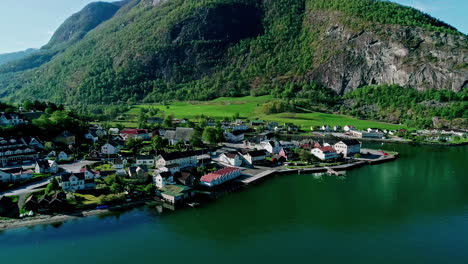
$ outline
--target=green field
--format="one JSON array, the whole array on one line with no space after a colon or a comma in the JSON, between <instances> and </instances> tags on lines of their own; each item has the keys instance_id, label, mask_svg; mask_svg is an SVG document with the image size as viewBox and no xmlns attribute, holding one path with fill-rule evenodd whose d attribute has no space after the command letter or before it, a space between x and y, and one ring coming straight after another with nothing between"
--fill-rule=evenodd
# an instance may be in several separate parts
<instances>
[{"instance_id":1,"label":"green field","mask_svg":"<svg viewBox=\"0 0 468 264\"><path fill-rule=\"evenodd\" d=\"M293 123L305 130L310 130L311 126L331 125L329 126L339 125L343 126L348 125L352 125L360 129L371 127L383 129L393 129L406 128L406 126L390 124L369 120L360 120L349 116L329 114L316 112L308 113L285 113L270 115L262 114L259 107L264 103L274 99L270 96L253 97L252 96L237 98L219 98L213 101L201 102L174 102L167 106L158 104L142 104L133 106L126 114L129 119L121 122L114 122L123 124L127 127L137 127L136 120L142 109L156 108L162 111L166 115L173 115L177 118L185 118L194 120L202 115L216 119L231 118L237 113L243 118L252 120L259 119L281 123Z\"/></svg>"}]
</instances>

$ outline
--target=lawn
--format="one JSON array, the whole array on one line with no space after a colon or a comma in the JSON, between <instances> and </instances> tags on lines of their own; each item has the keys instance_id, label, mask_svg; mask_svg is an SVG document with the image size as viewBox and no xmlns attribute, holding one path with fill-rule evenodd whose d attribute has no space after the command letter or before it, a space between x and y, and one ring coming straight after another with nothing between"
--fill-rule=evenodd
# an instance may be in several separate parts
<instances>
[{"instance_id":1,"label":"lawn","mask_svg":"<svg viewBox=\"0 0 468 264\"><path fill-rule=\"evenodd\" d=\"M248 97L232 98L223 97L211 101L203 102L196 101L188 102L174 102L167 106L158 104L142 104L133 106L126 114L131 119L121 122L110 122L113 124L121 123L127 127L137 127L136 120L142 109L157 108L164 112L165 115L173 115L177 118L181 118L194 119L203 115L216 119L231 118L237 113L243 118L252 120L257 118L269 121L274 121L281 124L288 123L293 123L299 126L304 130L309 131L311 126L315 126L328 125L332 126L337 125L343 126L348 125L352 125L360 129L372 127L383 129L392 129L407 128L406 126L400 125L390 124L369 120L361 120L350 116L329 114L316 112L310 113L286 113L267 115L261 113L260 106L264 103L274 99L270 96L264 96L258 97L246 96Z\"/></svg>"},{"instance_id":2,"label":"lawn","mask_svg":"<svg viewBox=\"0 0 468 264\"><path fill-rule=\"evenodd\" d=\"M80 204L87 205L96 204L99 202L99 198L93 195L86 194L82 194L76 193L74 194L76 198L79 203Z\"/></svg>"}]
</instances>

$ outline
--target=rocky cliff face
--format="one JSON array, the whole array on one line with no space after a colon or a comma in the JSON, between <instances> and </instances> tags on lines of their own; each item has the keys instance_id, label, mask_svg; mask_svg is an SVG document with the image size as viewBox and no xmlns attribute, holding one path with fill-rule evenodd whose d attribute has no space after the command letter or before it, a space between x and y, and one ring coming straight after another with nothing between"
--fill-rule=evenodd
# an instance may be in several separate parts
<instances>
[{"instance_id":1,"label":"rocky cliff face","mask_svg":"<svg viewBox=\"0 0 468 264\"><path fill-rule=\"evenodd\" d=\"M356 20L350 18L344 23L339 12L314 11L309 13L307 24L311 25L311 30L317 30L320 36L319 40L313 45L318 48L315 54L315 67L308 73L306 78L319 82L342 94L362 86L372 84L395 84L415 88L419 90L436 89L449 89L455 91L460 91L468 86L468 38L464 35L453 35L436 32L429 32L423 29L393 25L370 26L366 28L356 26ZM318 30L314 26L321 25Z\"/></svg>"}]
</instances>

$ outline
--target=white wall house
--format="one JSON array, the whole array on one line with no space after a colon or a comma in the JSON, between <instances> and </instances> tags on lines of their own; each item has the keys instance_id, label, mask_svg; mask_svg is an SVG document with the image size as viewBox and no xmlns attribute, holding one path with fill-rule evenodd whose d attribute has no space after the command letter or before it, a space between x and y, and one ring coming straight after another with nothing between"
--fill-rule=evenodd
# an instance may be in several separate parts
<instances>
[{"instance_id":1,"label":"white wall house","mask_svg":"<svg viewBox=\"0 0 468 264\"><path fill-rule=\"evenodd\" d=\"M191 151L187 151L185 152L180 152L166 153L159 155L156 159L156 167L161 168L161 167L165 167L172 164L177 164L182 168L193 166L195 166L198 162L197 156L198 156L195 152Z\"/></svg>"},{"instance_id":2,"label":"white wall house","mask_svg":"<svg viewBox=\"0 0 468 264\"><path fill-rule=\"evenodd\" d=\"M154 156L148 155L138 155L136 159L136 164L140 166L140 165L153 166L155 165L155 160Z\"/></svg>"},{"instance_id":3,"label":"white wall house","mask_svg":"<svg viewBox=\"0 0 468 264\"><path fill-rule=\"evenodd\" d=\"M85 188L85 178L84 173L70 174L69 173L61 175L61 186L64 191L71 191L73 192L79 190L84 190Z\"/></svg>"},{"instance_id":4,"label":"white wall house","mask_svg":"<svg viewBox=\"0 0 468 264\"><path fill-rule=\"evenodd\" d=\"M321 160L328 160L338 158L339 156L333 147L324 147L320 148L315 148L311 150L311 153L315 156Z\"/></svg>"},{"instance_id":5,"label":"white wall house","mask_svg":"<svg viewBox=\"0 0 468 264\"><path fill-rule=\"evenodd\" d=\"M270 153L273 154L278 154L281 150L281 145L276 141L264 141L260 142L260 148L264 149Z\"/></svg>"},{"instance_id":6,"label":"white wall house","mask_svg":"<svg viewBox=\"0 0 468 264\"><path fill-rule=\"evenodd\" d=\"M345 158L346 157L349 157L354 155L360 153L361 149L361 144L359 141L355 140L344 140L339 142L334 145L334 148L338 154L343 154Z\"/></svg>"},{"instance_id":7,"label":"white wall house","mask_svg":"<svg viewBox=\"0 0 468 264\"><path fill-rule=\"evenodd\" d=\"M219 159L220 159L221 162L228 164L232 166L236 166L237 167L242 165L243 159L238 153L234 152L228 152L230 153L225 153L221 154Z\"/></svg>"},{"instance_id":8,"label":"white wall house","mask_svg":"<svg viewBox=\"0 0 468 264\"><path fill-rule=\"evenodd\" d=\"M105 144L101 147L101 153L105 155L112 155L117 154L118 151L116 147L111 144L107 143Z\"/></svg>"}]
</instances>

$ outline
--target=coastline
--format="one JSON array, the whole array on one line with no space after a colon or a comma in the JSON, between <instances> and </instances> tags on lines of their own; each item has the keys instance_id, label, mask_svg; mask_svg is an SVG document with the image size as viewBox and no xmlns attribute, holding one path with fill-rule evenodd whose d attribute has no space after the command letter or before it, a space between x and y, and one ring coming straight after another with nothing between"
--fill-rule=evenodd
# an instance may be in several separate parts
<instances>
[{"instance_id":1,"label":"coastline","mask_svg":"<svg viewBox=\"0 0 468 264\"><path fill-rule=\"evenodd\" d=\"M145 205L154 199L147 199L145 200L137 201L119 205L114 206L104 209L99 210L97 209L93 210L79 211L68 214L52 215L40 215L28 218L20 219L0 220L0 231L34 226L41 225L49 225L58 223L62 223L67 221L79 219L86 217L109 213L119 210L131 209L140 207Z\"/></svg>"},{"instance_id":2,"label":"coastline","mask_svg":"<svg viewBox=\"0 0 468 264\"><path fill-rule=\"evenodd\" d=\"M137 208L146 205L152 201L158 201L154 198L148 198L143 200L112 206L106 209L98 210L98 209L74 212L69 214L51 215L40 215L28 218L20 219L0 220L0 231L40 225L55 224L91 216L109 213L113 211ZM254 185L272 176L280 175L293 174L322 173L326 172L330 169L336 171L347 171L367 165L379 164L396 160L400 153L393 154L395 155L383 156L380 158L375 160L361 159L353 163L339 165L310 168L296 168L298 169L283 168L274 170L264 176L254 180L244 185L247 186ZM265 172L266 171L260 168L259 173ZM374 151L376 150L364 149L368 151ZM254 177L259 174L251 175L249 176Z\"/></svg>"}]
</instances>

